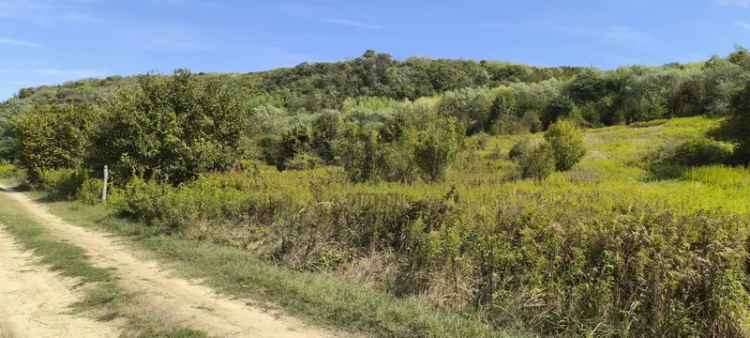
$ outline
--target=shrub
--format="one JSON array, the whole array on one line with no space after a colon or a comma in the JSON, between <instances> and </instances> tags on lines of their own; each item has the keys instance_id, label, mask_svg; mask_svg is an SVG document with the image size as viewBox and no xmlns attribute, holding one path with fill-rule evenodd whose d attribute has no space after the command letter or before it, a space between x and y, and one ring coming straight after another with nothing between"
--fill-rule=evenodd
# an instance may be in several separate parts
<instances>
[{"instance_id":1,"label":"shrub","mask_svg":"<svg viewBox=\"0 0 750 338\"><path fill-rule=\"evenodd\" d=\"M521 176L524 178L532 178L538 180L543 180L553 173L555 168L555 160L553 148L547 143L545 142L535 147L525 156L520 156L519 163L521 171Z\"/></svg>"},{"instance_id":2,"label":"shrub","mask_svg":"<svg viewBox=\"0 0 750 338\"><path fill-rule=\"evenodd\" d=\"M733 98L731 107L732 113L729 118L725 120L719 129L713 132L722 140L731 142L735 145L734 160L746 167L750 166L750 82L748 82L743 90L739 91Z\"/></svg>"},{"instance_id":3,"label":"shrub","mask_svg":"<svg viewBox=\"0 0 750 338\"><path fill-rule=\"evenodd\" d=\"M533 142L528 138L524 138L513 145L511 149L508 154L508 159L518 161L523 157L528 155L534 148Z\"/></svg>"},{"instance_id":4,"label":"shrub","mask_svg":"<svg viewBox=\"0 0 750 338\"><path fill-rule=\"evenodd\" d=\"M288 169L289 164L288 162L295 158L298 154L307 153L312 153L312 131L308 125L298 125L291 129L284 132L281 136L276 145L272 145L271 151L275 151L275 154L272 156L276 163L274 163L278 170L284 170Z\"/></svg>"},{"instance_id":5,"label":"shrub","mask_svg":"<svg viewBox=\"0 0 750 338\"><path fill-rule=\"evenodd\" d=\"M178 70L172 77L148 76L138 77L138 87L133 90L122 90L107 109L112 112L105 121L95 140L95 149L88 160L93 169L109 165L116 177L124 183L131 177L139 176L166 180L173 184L179 184L196 178L200 173L212 171L223 171L231 169L244 157L241 153L243 134L249 130L247 120L249 112L241 98L238 85L231 82L209 81L201 84L188 70Z\"/></svg>"},{"instance_id":6,"label":"shrub","mask_svg":"<svg viewBox=\"0 0 750 338\"><path fill-rule=\"evenodd\" d=\"M554 98L544 110L541 119L542 128L546 130L553 124L559 120L570 119L576 118L577 108L575 104L571 98L567 96L559 96Z\"/></svg>"},{"instance_id":7,"label":"shrub","mask_svg":"<svg viewBox=\"0 0 750 338\"><path fill-rule=\"evenodd\" d=\"M37 188L48 192L50 197L54 199L73 199L77 197L80 188L88 178L88 173L82 169L60 169L56 170L45 170L40 173L35 184Z\"/></svg>"},{"instance_id":8,"label":"shrub","mask_svg":"<svg viewBox=\"0 0 750 338\"><path fill-rule=\"evenodd\" d=\"M569 170L585 156L586 150L582 133L578 127L571 121L559 121L551 126L544 136L546 140L550 145L553 151L555 160L555 168L560 171L565 171Z\"/></svg>"},{"instance_id":9,"label":"shrub","mask_svg":"<svg viewBox=\"0 0 750 338\"><path fill-rule=\"evenodd\" d=\"M676 148L670 160L673 163L688 166L698 166L727 163L732 155L732 148L726 145L715 141L705 139L698 139L683 143Z\"/></svg>"},{"instance_id":10,"label":"shrub","mask_svg":"<svg viewBox=\"0 0 750 338\"><path fill-rule=\"evenodd\" d=\"M747 335L748 293L744 286L747 231L746 223L734 216L700 213L682 216L650 209L619 210L612 214L606 212L588 216L582 207L555 211L529 210L543 205L528 204L501 210L491 226L474 228L475 235L466 238L476 243L467 246L478 271L479 300L500 319L507 313L551 336L583 336L596 330L598 336L671 337L695 336L706 337L743 337ZM531 301L539 307L528 307ZM558 204L556 208L572 207Z\"/></svg>"},{"instance_id":11,"label":"shrub","mask_svg":"<svg viewBox=\"0 0 750 338\"><path fill-rule=\"evenodd\" d=\"M434 118L417 132L417 143L414 150L415 158L417 165L422 172L424 177L430 181L437 181L443 179L447 169L455 158L462 140L462 129L454 118Z\"/></svg>"},{"instance_id":12,"label":"shrub","mask_svg":"<svg viewBox=\"0 0 750 338\"><path fill-rule=\"evenodd\" d=\"M379 136L377 132L364 130L356 126L350 126L335 143L335 150L340 162L352 182L362 182L379 179L381 177L380 172L381 158L379 150Z\"/></svg>"},{"instance_id":13,"label":"shrub","mask_svg":"<svg viewBox=\"0 0 750 338\"><path fill-rule=\"evenodd\" d=\"M381 146L381 165L380 174L385 181L392 182L399 182L408 184L413 183L419 178L420 171L415 161L415 156L412 148L414 147L412 143L404 141L398 143Z\"/></svg>"},{"instance_id":14,"label":"shrub","mask_svg":"<svg viewBox=\"0 0 750 338\"><path fill-rule=\"evenodd\" d=\"M296 153L295 156L286 163L286 168L290 170L299 170L312 169L316 168L322 164L323 160L316 155L305 152Z\"/></svg>"},{"instance_id":15,"label":"shrub","mask_svg":"<svg viewBox=\"0 0 750 338\"><path fill-rule=\"evenodd\" d=\"M312 122L312 147L317 154L324 162L329 164L334 161L335 156L333 148L333 144L338 135L339 130L342 123L340 113L333 111L327 111Z\"/></svg>"},{"instance_id":16,"label":"shrub","mask_svg":"<svg viewBox=\"0 0 750 338\"><path fill-rule=\"evenodd\" d=\"M0 163L0 178L12 178L17 176L18 174L18 169L13 165L12 164Z\"/></svg>"},{"instance_id":17,"label":"shrub","mask_svg":"<svg viewBox=\"0 0 750 338\"><path fill-rule=\"evenodd\" d=\"M103 186L103 181L98 179L88 179L83 182L78 190L77 196L80 201L87 204L94 205L100 203L101 201Z\"/></svg>"},{"instance_id":18,"label":"shrub","mask_svg":"<svg viewBox=\"0 0 750 338\"><path fill-rule=\"evenodd\" d=\"M261 149L260 154L262 160L266 163L270 165L276 165L281 155L280 148L281 139L280 136L274 135L268 135L261 137L258 141L258 145Z\"/></svg>"},{"instance_id":19,"label":"shrub","mask_svg":"<svg viewBox=\"0 0 750 338\"><path fill-rule=\"evenodd\" d=\"M138 177L133 177L125 186L123 190L123 198L114 203L114 208L120 215L133 218L144 221L150 224L155 224L161 219L163 214L170 211L166 207L164 201L166 196L174 189L152 180L147 181Z\"/></svg>"},{"instance_id":20,"label":"shrub","mask_svg":"<svg viewBox=\"0 0 750 338\"><path fill-rule=\"evenodd\" d=\"M91 142L92 137L100 119L100 113L90 106L79 106L64 105L60 106L39 106L27 113L23 113L14 119L14 130L17 146L17 157L20 165L27 170L29 180L33 183L38 183L43 171L79 167L84 164Z\"/></svg>"},{"instance_id":21,"label":"shrub","mask_svg":"<svg viewBox=\"0 0 750 338\"><path fill-rule=\"evenodd\" d=\"M339 162L343 167L352 182L376 181L381 180L406 183L414 182L423 168L417 160L417 131L411 126L402 126L397 132L392 134L386 133L382 130L373 130L350 124L341 134L334 147ZM434 150L439 151L435 138L427 138L422 140L421 146L423 151L430 147ZM448 149L447 160L451 160L455 153L452 149ZM423 162L422 165L445 165L440 163L429 163ZM431 154L422 153L424 162L429 160L425 158ZM433 158L438 162L439 153L435 153ZM441 171L446 167L442 167L435 170Z\"/></svg>"},{"instance_id":22,"label":"shrub","mask_svg":"<svg viewBox=\"0 0 750 338\"><path fill-rule=\"evenodd\" d=\"M493 99L489 91L484 88L467 88L444 93L438 108L441 114L453 117L462 124L471 133L476 133L488 129L486 125L490 117L490 113L493 103Z\"/></svg>"},{"instance_id":23,"label":"shrub","mask_svg":"<svg viewBox=\"0 0 750 338\"><path fill-rule=\"evenodd\" d=\"M681 178L689 167L694 167L721 164L727 164L731 162L734 156L731 146L712 140L703 138L692 140L676 145L668 145L664 146L654 154L648 156L645 160L648 164L648 169L655 178L660 179L668 179Z\"/></svg>"}]
</instances>

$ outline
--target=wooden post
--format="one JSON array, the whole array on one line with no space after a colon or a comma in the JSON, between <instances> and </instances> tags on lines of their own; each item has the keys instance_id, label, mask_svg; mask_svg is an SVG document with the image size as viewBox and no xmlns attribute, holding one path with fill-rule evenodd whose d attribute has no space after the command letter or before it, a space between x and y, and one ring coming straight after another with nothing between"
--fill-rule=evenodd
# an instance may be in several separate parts
<instances>
[{"instance_id":1,"label":"wooden post","mask_svg":"<svg viewBox=\"0 0 750 338\"><path fill-rule=\"evenodd\" d=\"M104 175L102 193L102 202L106 204L107 198L108 181L109 177L108 167L106 164L104 167Z\"/></svg>"}]
</instances>

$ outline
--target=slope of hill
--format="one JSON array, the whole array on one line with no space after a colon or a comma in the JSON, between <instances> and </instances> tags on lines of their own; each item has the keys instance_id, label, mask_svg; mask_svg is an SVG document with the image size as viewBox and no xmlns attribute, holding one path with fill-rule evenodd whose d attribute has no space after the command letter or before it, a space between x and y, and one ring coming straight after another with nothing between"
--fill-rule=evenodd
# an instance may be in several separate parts
<instances>
[{"instance_id":1,"label":"slope of hill","mask_svg":"<svg viewBox=\"0 0 750 338\"><path fill-rule=\"evenodd\" d=\"M49 193L49 199L99 204L103 166L109 168L111 201L94 210L76 203L73 210L91 210L113 230L136 235L145 243L158 243L175 251L161 254L207 271L200 275L230 293L249 294L286 306L317 321L385 337L501 336L509 331L548 336L693 336L748 337L750 276L745 266L750 238L750 175L739 164L750 163L750 52L740 49L725 58L715 57L701 64L648 67L630 66L611 71L565 68L538 68L487 62L410 59L403 62L372 52L347 62L307 65L255 74L194 74L182 69L171 75L83 81L66 86L25 91L3 105L12 117L6 159L25 169L27 184ZM269 276L258 276L258 268L245 266L249 260L269 269ZM330 295L331 284L345 291ZM134 223L117 223L116 217L127 218Z\"/></svg>"}]
</instances>

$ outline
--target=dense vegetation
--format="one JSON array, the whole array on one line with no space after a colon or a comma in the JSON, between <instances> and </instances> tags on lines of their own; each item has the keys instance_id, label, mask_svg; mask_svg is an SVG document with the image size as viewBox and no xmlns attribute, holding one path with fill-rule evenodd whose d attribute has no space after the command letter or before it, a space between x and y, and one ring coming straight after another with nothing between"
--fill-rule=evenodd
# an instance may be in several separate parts
<instances>
[{"instance_id":1,"label":"dense vegetation","mask_svg":"<svg viewBox=\"0 0 750 338\"><path fill-rule=\"evenodd\" d=\"M577 68L543 68L488 62L412 59L397 62L387 55L370 52L355 60L240 75L193 74L183 69L170 76L149 75L82 81L61 86L23 90L0 109L3 132L2 155L27 171L29 184L53 191L56 196L96 203L102 183L99 176L104 164L113 169L112 207L121 216L139 220L161 233L244 249L291 269L329 273L356 280L398 296L417 296L443 309L471 314L496 328L521 327L535 334L552 336L663 337L749 337L750 275L746 265L749 239L750 173L744 168L750 160L750 53L741 48L726 58L715 57L701 64L627 67L611 71Z\"/></svg>"}]
</instances>

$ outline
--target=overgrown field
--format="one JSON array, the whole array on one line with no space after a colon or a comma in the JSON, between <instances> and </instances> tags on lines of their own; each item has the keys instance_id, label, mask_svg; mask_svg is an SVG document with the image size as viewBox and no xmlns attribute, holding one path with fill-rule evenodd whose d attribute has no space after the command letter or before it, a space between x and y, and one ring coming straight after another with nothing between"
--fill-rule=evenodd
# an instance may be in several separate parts
<instances>
[{"instance_id":1,"label":"overgrown field","mask_svg":"<svg viewBox=\"0 0 750 338\"><path fill-rule=\"evenodd\" d=\"M325 321L385 337L496 336L520 330L539 336L656 337L750 337L750 269L747 264L750 188L750 51L740 47L729 55L691 64L671 64L655 67L631 66L606 71L568 67L542 68L502 63L411 58L403 61L370 51L356 59L334 63L307 64L262 73L210 75L178 70L171 76L153 75L80 81L60 86L27 89L0 105L0 164L0 176L17 176L16 164L26 173L26 183L47 192L50 198L99 204L104 166L112 177L108 212L133 222L140 235L225 248L279 268L366 286L369 291L349 304L326 297L318 287L294 301L311 318L310 303L333 309ZM231 274L238 284L269 285L269 280L213 269L222 279ZM419 307L404 306L399 300L415 300ZM280 283L275 292L296 292Z\"/></svg>"},{"instance_id":2,"label":"overgrown field","mask_svg":"<svg viewBox=\"0 0 750 338\"><path fill-rule=\"evenodd\" d=\"M443 181L406 184L384 182L354 183L341 167L328 166L281 172L264 164L247 163L243 168L225 173L203 174L196 180L176 186L137 178L112 191L111 210L120 216L140 220L149 234L164 234L241 249L290 269L326 273L401 297L416 297L441 309L465 313L497 328L520 327L543 336L678 337L740 337L749 335L750 303L747 260L750 201L750 171L721 165L683 165L676 159L691 159L677 148L691 140L703 140L722 120L694 117L588 130L585 134L586 156L570 171L554 173L544 180L519 179L515 162L508 159L509 149L525 136L472 136ZM98 200L101 181L80 176L75 170L44 171L42 186L58 197L74 197L91 204Z\"/></svg>"}]
</instances>

